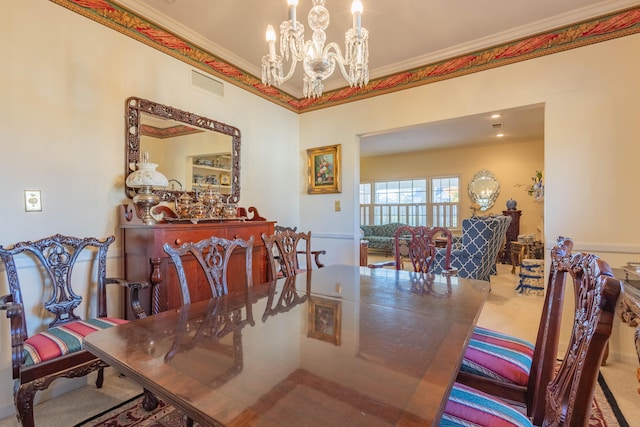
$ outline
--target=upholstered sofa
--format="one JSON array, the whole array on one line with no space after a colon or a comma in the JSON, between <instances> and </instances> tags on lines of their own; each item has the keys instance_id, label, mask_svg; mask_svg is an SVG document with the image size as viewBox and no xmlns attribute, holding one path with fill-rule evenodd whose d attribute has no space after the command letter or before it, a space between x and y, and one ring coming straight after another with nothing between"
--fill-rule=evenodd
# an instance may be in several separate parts
<instances>
[{"instance_id":1,"label":"upholstered sofa","mask_svg":"<svg viewBox=\"0 0 640 427\"><path fill-rule=\"evenodd\" d=\"M496 259L504 244L507 229L511 221L511 217L499 215L496 216L478 217L467 218L462 221L462 241L454 246L451 255L451 267L457 269L459 277L490 281L490 276L496 274ZM433 272L437 274L442 272L445 262L445 253L443 248L438 248L433 264Z\"/></svg>"},{"instance_id":2,"label":"upholstered sofa","mask_svg":"<svg viewBox=\"0 0 640 427\"><path fill-rule=\"evenodd\" d=\"M393 252L395 233L398 228L407 224L399 223L387 223L389 224L377 225L360 225L361 233L361 240L368 240L368 248L371 249L384 251L385 255Z\"/></svg>"}]
</instances>

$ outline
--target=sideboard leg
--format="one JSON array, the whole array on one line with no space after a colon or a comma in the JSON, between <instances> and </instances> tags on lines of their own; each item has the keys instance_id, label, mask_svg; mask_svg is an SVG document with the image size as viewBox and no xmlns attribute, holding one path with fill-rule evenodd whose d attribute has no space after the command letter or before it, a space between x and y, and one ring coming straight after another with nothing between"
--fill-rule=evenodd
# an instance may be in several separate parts
<instances>
[{"instance_id":1,"label":"sideboard leg","mask_svg":"<svg viewBox=\"0 0 640 427\"><path fill-rule=\"evenodd\" d=\"M162 279L160 267L161 262L161 258L151 258L150 261L152 265L152 271L150 280L152 285L152 314L156 314L165 311L166 298L163 299L161 293L162 287L161 285Z\"/></svg>"}]
</instances>

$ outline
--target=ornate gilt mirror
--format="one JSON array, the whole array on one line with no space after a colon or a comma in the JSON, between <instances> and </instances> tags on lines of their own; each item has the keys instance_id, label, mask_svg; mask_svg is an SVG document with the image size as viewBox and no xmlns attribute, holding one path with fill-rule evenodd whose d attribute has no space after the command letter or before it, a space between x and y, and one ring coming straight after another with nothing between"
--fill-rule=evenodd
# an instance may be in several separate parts
<instances>
[{"instance_id":1,"label":"ornate gilt mirror","mask_svg":"<svg viewBox=\"0 0 640 427\"><path fill-rule=\"evenodd\" d=\"M468 186L468 193L472 201L478 205L480 211L485 211L492 207L500 192L500 186L494 175L489 171L483 169L475 174Z\"/></svg>"},{"instance_id":2,"label":"ornate gilt mirror","mask_svg":"<svg viewBox=\"0 0 640 427\"><path fill-rule=\"evenodd\" d=\"M193 193L198 189L212 187L221 193L227 203L238 203L240 196L240 152L241 134L238 128L201 116L140 98L131 97L126 100L125 147L126 151L125 166L125 178L136 169L136 164L142 161L142 153L148 153L149 161L158 164L158 171L162 172L169 180L169 188L153 190L162 200L170 201L179 196L182 191ZM132 199L136 191L125 184L125 193Z\"/></svg>"}]
</instances>

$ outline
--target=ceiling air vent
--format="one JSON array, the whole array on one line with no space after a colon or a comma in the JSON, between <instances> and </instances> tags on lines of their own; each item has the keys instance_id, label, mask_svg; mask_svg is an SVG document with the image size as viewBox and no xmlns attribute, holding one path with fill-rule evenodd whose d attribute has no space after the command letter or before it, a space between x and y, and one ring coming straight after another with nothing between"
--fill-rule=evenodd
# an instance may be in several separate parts
<instances>
[{"instance_id":1,"label":"ceiling air vent","mask_svg":"<svg viewBox=\"0 0 640 427\"><path fill-rule=\"evenodd\" d=\"M224 84L221 82L215 79L195 71L196 70L192 70L191 80L192 86L203 90L216 95L220 96L224 96Z\"/></svg>"},{"instance_id":2,"label":"ceiling air vent","mask_svg":"<svg viewBox=\"0 0 640 427\"><path fill-rule=\"evenodd\" d=\"M497 129L502 127L502 123L494 123L493 125L492 123L492 128Z\"/></svg>"}]
</instances>

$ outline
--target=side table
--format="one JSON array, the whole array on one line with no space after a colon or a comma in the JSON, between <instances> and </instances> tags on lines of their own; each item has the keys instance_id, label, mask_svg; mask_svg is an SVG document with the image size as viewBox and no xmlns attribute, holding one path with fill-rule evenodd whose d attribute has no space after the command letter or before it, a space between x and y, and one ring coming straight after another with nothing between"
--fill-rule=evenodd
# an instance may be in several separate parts
<instances>
[{"instance_id":1,"label":"side table","mask_svg":"<svg viewBox=\"0 0 640 427\"><path fill-rule=\"evenodd\" d=\"M635 336L635 344L637 355L640 364L640 271L628 267L624 267L624 285L617 308L617 313L625 323L632 327L636 327ZM637 375L638 381L640 381L640 368L637 368ZM640 387L637 392L640 393Z\"/></svg>"},{"instance_id":2,"label":"side table","mask_svg":"<svg viewBox=\"0 0 640 427\"><path fill-rule=\"evenodd\" d=\"M511 273L515 275L516 266L520 265L523 259L542 259L542 253L543 245L541 241L537 241L526 243L521 243L517 241L512 241L510 244L510 259L512 267Z\"/></svg>"}]
</instances>

